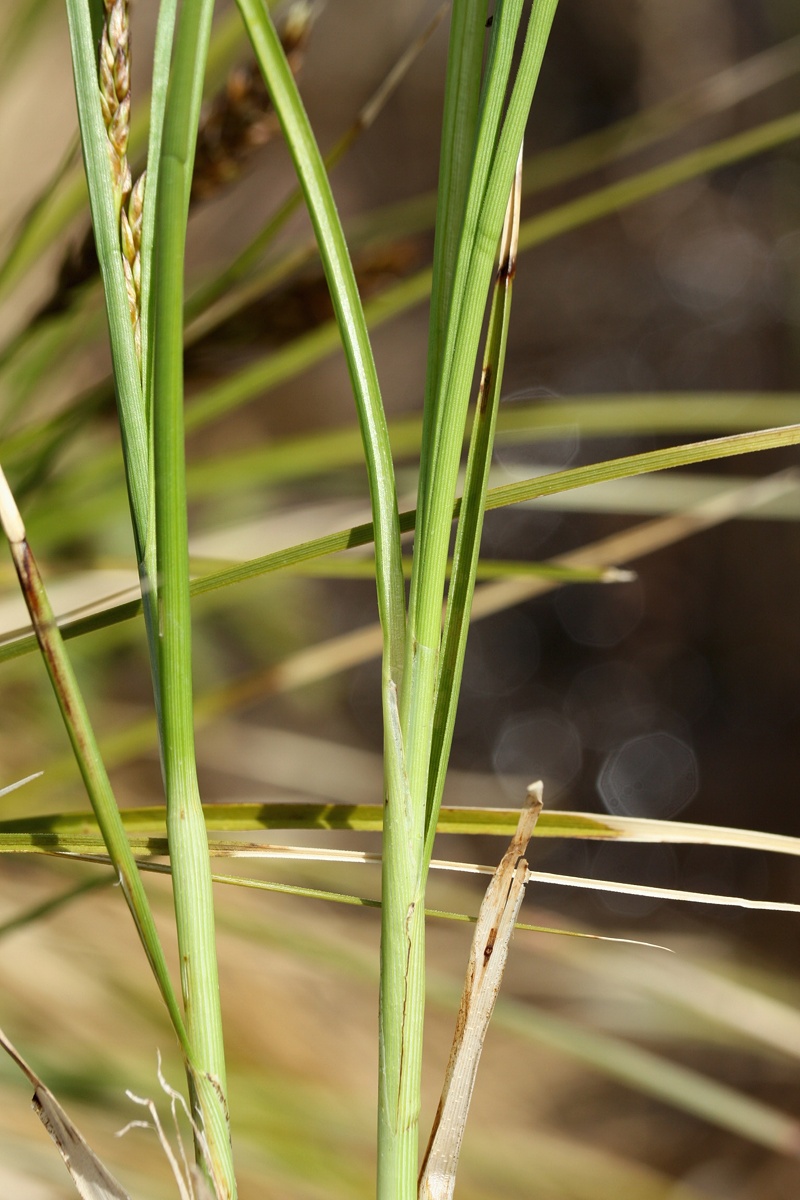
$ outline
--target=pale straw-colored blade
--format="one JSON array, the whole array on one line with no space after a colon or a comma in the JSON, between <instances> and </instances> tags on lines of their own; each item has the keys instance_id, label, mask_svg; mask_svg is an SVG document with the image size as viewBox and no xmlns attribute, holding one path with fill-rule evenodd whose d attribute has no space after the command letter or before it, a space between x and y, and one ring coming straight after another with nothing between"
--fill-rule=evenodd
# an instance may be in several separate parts
<instances>
[{"instance_id":1,"label":"pale straw-colored blade","mask_svg":"<svg viewBox=\"0 0 800 1200\"><path fill-rule=\"evenodd\" d=\"M552 873L529 870L528 879L540 883L576 888L719 906L732 906L764 911L800 912L800 904L752 899L743 897ZM381 855L369 852L298 846L282 846L211 838L208 851L214 858L259 858L292 861L362 863L379 864L382 860ZM102 838L95 834L0 834L0 853L43 854L79 858L85 861L105 862ZM130 836L128 842L140 869L153 869L147 860L152 857L165 857L169 854L166 837ZM490 875L495 869L484 864L436 859L430 862L431 869L467 874ZM231 882L235 880L214 876L218 881Z\"/></svg>"},{"instance_id":2,"label":"pale straw-colored blade","mask_svg":"<svg viewBox=\"0 0 800 1200\"><path fill-rule=\"evenodd\" d=\"M130 1196L113 1177L90 1147L54 1096L7 1038L0 1030L0 1045L25 1074L34 1088L33 1107L60 1153L82 1200L131 1200Z\"/></svg>"},{"instance_id":3,"label":"pale straw-colored blade","mask_svg":"<svg viewBox=\"0 0 800 1200\"><path fill-rule=\"evenodd\" d=\"M434 1122L419 1181L419 1200L450 1200L453 1194L462 1140L483 1044L502 980L510 940L521 905L528 876L527 864L523 856L542 806L542 784L532 785L515 834L489 885L478 915L452 1047L441 1098Z\"/></svg>"}]
</instances>

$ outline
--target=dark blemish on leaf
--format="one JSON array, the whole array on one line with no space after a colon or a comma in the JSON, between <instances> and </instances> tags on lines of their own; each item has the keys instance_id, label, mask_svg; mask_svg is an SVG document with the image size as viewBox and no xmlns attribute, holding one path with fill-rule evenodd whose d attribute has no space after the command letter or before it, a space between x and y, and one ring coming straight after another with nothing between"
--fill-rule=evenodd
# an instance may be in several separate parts
<instances>
[{"instance_id":1,"label":"dark blemish on leaf","mask_svg":"<svg viewBox=\"0 0 800 1200\"><path fill-rule=\"evenodd\" d=\"M511 259L507 259L499 265L497 273L497 282L502 285L506 285L514 279L516 272L516 258Z\"/></svg>"}]
</instances>

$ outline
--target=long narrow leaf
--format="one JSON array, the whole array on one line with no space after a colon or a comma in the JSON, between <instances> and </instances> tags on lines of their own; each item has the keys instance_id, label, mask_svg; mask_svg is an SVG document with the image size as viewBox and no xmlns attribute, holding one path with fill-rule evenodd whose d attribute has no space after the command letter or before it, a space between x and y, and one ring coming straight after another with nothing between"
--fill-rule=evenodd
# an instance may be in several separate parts
<instances>
[{"instance_id":1,"label":"long narrow leaf","mask_svg":"<svg viewBox=\"0 0 800 1200\"><path fill-rule=\"evenodd\" d=\"M160 3L154 54L147 159L148 166L141 239L141 342L143 399L149 428L152 418L152 351L154 310L152 291L154 249L157 203L161 170L161 150L168 91L169 75L177 7L177 0L164 0Z\"/></svg>"},{"instance_id":2,"label":"long narrow leaf","mask_svg":"<svg viewBox=\"0 0 800 1200\"><path fill-rule=\"evenodd\" d=\"M522 159L520 154L501 240L500 254L486 339L486 346L458 524L450 586L447 601L437 688L426 807L426 857L432 853L437 814L441 803L455 722L477 570L488 480L503 377L520 217Z\"/></svg>"},{"instance_id":3,"label":"long narrow leaf","mask_svg":"<svg viewBox=\"0 0 800 1200\"><path fill-rule=\"evenodd\" d=\"M487 616L559 585L559 568L566 571L605 568L635 558L746 511L749 506L764 502L795 486L793 475L781 473L777 477L744 486L681 514L641 525L551 560L556 570L552 577L506 579L479 589L472 608L472 619ZM381 649L381 629L370 627L334 638L324 645L300 652L281 664L198 704L197 716L218 715L228 704L243 703L254 696L299 686L374 657ZM197 595L270 570L275 570L312 556L311 551L327 553L331 539L325 538L296 547L294 553L281 552L195 580L190 590ZM140 601L120 605L109 611L68 623L62 631L64 637L76 636L134 616L140 611ZM30 652L35 646L35 638L25 636L0 647L0 661ZM125 754L150 742L150 724L122 737ZM106 741L105 752L114 755L110 744ZM348 539L332 548L343 549Z\"/></svg>"},{"instance_id":4,"label":"long narrow leaf","mask_svg":"<svg viewBox=\"0 0 800 1200\"><path fill-rule=\"evenodd\" d=\"M800 856L800 838L747 829L651 819L562 811L543 812L535 830L535 837L670 844L709 845ZM229 833L264 830L310 829L317 830L381 831L384 812L380 804L309 803L293 800L244 803L207 804L204 810L209 831ZM61 839L89 837L100 828L92 812L81 811L20 818L0 821L0 852L26 852L67 846ZM515 809L441 806L436 831L445 834L511 837L519 814ZM146 833L156 836L166 835L166 809L162 806L120 810L120 816L128 837Z\"/></svg>"},{"instance_id":5,"label":"long narrow leaf","mask_svg":"<svg viewBox=\"0 0 800 1200\"><path fill-rule=\"evenodd\" d=\"M183 6L177 30L162 139L154 250L153 408L158 586L158 640L163 762L176 920L187 1031L193 1055L189 1080L195 1119L206 1140L208 1159L222 1200L235 1200L236 1188L231 1149L212 893L206 833L197 780L194 747L187 524L183 422L183 280L185 244L192 171L214 0ZM206 1166L197 1143L198 1166Z\"/></svg>"},{"instance_id":6,"label":"long narrow leaf","mask_svg":"<svg viewBox=\"0 0 800 1200\"><path fill-rule=\"evenodd\" d=\"M113 191L107 146L108 140L101 111L96 49L86 0L67 0L76 94L92 216L108 316L127 479L139 559L143 562L149 497L148 444L139 365L134 343L120 244L119 206Z\"/></svg>"},{"instance_id":7,"label":"long narrow leaf","mask_svg":"<svg viewBox=\"0 0 800 1200\"><path fill-rule=\"evenodd\" d=\"M697 891L530 870L525 880L547 885L724 907L738 907L758 911L800 913L800 904ZM366 864L380 864L383 856L367 852L308 847L278 846L213 838L209 844L209 855L229 859L248 858L296 862ZM1 835L0 853L55 854L105 862L102 850L105 842L97 835L41 834ZM152 836L144 838L129 835L130 849L141 858L137 865L142 869L148 856L163 857L169 854L169 840ZM438 859L430 862L434 870L473 875L493 875L495 868L487 865ZM744 844L747 831L738 831ZM682 840L677 836L672 841Z\"/></svg>"},{"instance_id":8,"label":"long narrow leaf","mask_svg":"<svg viewBox=\"0 0 800 1200\"><path fill-rule=\"evenodd\" d=\"M477 127L482 58L484 50L487 0L458 0L453 6L447 66L435 227L436 233L434 252L427 376L430 381L438 380L441 354L452 295L458 246L466 205Z\"/></svg>"},{"instance_id":9,"label":"long narrow leaf","mask_svg":"<svg viewBox=\"0 0 800 1200\"><path fill-rule=\"evenodd\" d=\"M272 22L258 0L237 0L295 165L316 234L348 366L359 417L370 488L376 551L376 578L383 645L382 700L386 765L387 809L392 818L385 832L388 857L402 867L393 847L403 849L403 821L406 769L402 743L396 736L395 720L405 645L405 600L394 471L382 402L368 334L350 259L321 157ZM408 900L402 897L400 922L386 918L395 890L384 892L383 923L401 931L411 923L420 924L421 914L408 913ZM393 993L392 978L382 973L382 1002ZM405 1200L416 1177L416 1168L395 1200ZM381 1084L380 1113L385 1112L385 1083ZM379 1185L379 1195L388 1195Z\"/></svg>"},{"instance_id":10,"label":"long narrow leaf","mask_svg":"<svg viewBox=\"0 0 800 1200\"><path fill-rule=\"evenodd\" d=\"M237 0L292 157L313 222L345 352L357 406L369 476L376 546L378 599L386 641L386 664L392 678L397 680L403 653L405 618L399 535L393 464L377 376L355 278L324 165L278 37L267 10L255 0Z\"/></svg>"},{"instance_id":11,"label":"long narrow leaf","mask_svg":"<svg viewBox=\"0 0 800 1200\"><path fill-rule=\"evenodd\" d=\"M647 433L676 434L746 431L765 425L786 425L800 417L800 399L793 393L671 393L583 396L551 402L501 404L497 422L497 442L506 445L546 442L563 436L565 430L573 430L582 440L622 433L632 435ZM275 441L269 445L192 461L187 469L187 490L192 500L214 497L244 487L309 479L358 464L363 456L359 428L350 426ZM63 522L56 521L52 513L68 502L71 510L70 536L97 523L110 508L122 511L125 491L116 485L118 462L116 453L98 453L90 464L84 463L79 472L65 474L61 483L44 494L46 507L28 521L40 541L49 543L65 535ZM395 460L419 452L421 419L410 417L392 420L388 427ZM19 434L6 442L10 460L30 462L37 438ZM76 494L85 487L93 495L84 501ZM54 437L61 426L61 421L53 423Z\"/></svg>"},{"instance_id":12,"label":"long narrow leaf","mask_svg":"<svg viewBox=\"0 0 800 1200\"><path fill-rule=\"evenodd\" d=\"M147 897L131 850L106 770L77 681L51 610L46 592L27 540L21 516L3 474L0 469L0 522L8 539L23 593L67 732L92 805L95 819L119 879L135 925L184 1053L188 1048L185 1029Z\"/></svg>"},{"instance_id":13,"label":"long narrow leaf","mask_svg":"<svg viewBox=\"0 0 800 1200\"><path fill-rule=\"evenodd\" d=\"M303 190L299 185L279 207L251 242L215 277L199 287L187 300L186 309L187 326L186 339L188 345L228 316L239 311L247 300L263 294L263 277L247 281L244 286L234 291L235 284L248 274L303 202ZM449 6L446 0L425 29L404 51L376 90L362 107L353 122L324 157L326 171L331 172L354 145L371 127L443 19ZM316 241L282 257L270 270L274 286L315 256Z\"/></svg>"},{"instance_id":14,"label":"long narrow leaf","mask_svg":"<svg viewBox=\"0 0 800 1200\"><path fill-rule=\"evenodd\" d=\"M644 173L608 186L525 221L521 226L520 251L534 246L656 195L674 186L800 137L800 112L716 143ZM187 414L187 428L198 428L320 361L336 350L340 343L336 322L329 322L292 343L284 349L268 355L208 389L190 405ZM426 269L390 288L366 305L364 311L371 329L422 302L429 295L432 273Z\"/></svg>"}]
</instances>

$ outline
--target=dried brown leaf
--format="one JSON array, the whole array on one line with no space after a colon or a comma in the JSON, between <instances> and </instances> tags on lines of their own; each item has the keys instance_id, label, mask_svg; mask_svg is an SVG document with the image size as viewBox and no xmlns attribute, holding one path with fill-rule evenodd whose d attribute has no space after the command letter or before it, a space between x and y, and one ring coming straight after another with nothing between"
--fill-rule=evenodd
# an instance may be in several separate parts
<instances>
[{"instance_id":1,"label":"dried brown leaf","mask_svg":"<svg viewBox=\"0 0 800 1200\"><path fill-rule=\"evenodd\" d=\"M129 1195L114 1178L90 1147L52 1093L43 1083L1 1030L0 1044L27 1077L34 1088L32 1105L60 1153L82 1200L131 1200Z\"/></svg>"}]
</instances>

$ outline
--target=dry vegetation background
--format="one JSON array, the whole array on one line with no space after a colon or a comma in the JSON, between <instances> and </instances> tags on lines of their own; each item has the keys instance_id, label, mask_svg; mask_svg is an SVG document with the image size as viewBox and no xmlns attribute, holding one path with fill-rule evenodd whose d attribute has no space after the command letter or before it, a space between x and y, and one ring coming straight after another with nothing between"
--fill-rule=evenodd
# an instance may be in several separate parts
<instances>
[{"instance_id":1,"label":"dry vegetation background","mask_svg":"<svg viewBox=\"0 0 800 1200\"><path fill-rule=\"evenodd\" d=\"M779 510L702 533L638 563L635 583L564 588L476 625L454 749L450 803L515 804L527 779L544 776L546 804L589 811L618 810L798 834L800 502L795 494ZM797 918L539 888L529 889L527 920L660 941L679 952L678 966L656 951L518 934L505 987L531 1013L528 1038L497 1028L489 1036L465 1148L462 1198L791 1200L800 1186L799 1163L652 1099L556 1051L543 1013L650 1048L793 1114L800 1103L798 1060L736 1037L663 991L689 961L798 1004ZM800 156L792 143L524 253L518 270L505 383L508 403L610 393L797 390L800 376ZM377 913L220 887L220 949L231 1075L230 1097L243 1200L367 1197L371 1192L376 1062ZM112 889L99 890L0 941L0 1022L138 1197L171 1196L167 1167L153 1137L138 1130L115 1142L112 1134L136 1114L123 1090L154 1096L157 1045L176 1084L180 1068L127 914ZM526 150L552 147L663 99L800 30L794 0L561 0ZM373 662L281 695L258 694L204 726L199 746L205 800L293 797L370 802L380 797L378 664ZM375 620L371 583L273 577L196 604L197 693L280 663L288 654ZM50 2L34 42L0 79L0 217L6 234L62 157L76 129L64 11ZM417 0L328 0L310 37L301 86L322 146L332 143L434 8ZM335 195L349 217L435 187L446 36L441 28L382 117L335 174ZM196 555L249 557L365 518L363 473L340 470L301 486L238 485L235 470L227 487L192 513ZM484 549L491 558L546 559L693 497L714 472L740 477L793 465L793 451L698 470L666 490L658 477L585 508L582 495L488 515ZM794 860L703 848L537 845L533 867L783 900L798 897ZM31 657L2 666L1 785L41 768L43 778L0 801L1 817L85 805L40 664ZM344 363L331 358L191 439L196 461L354 419ZM313 267L197 345L187 359L194 389L328 317L324 290ZM290 186L289 162L277 140L254 156L240 181L197 205L188 260L197 280L243 245ZM72 644L98 729L111 735L150 713L143 633L123 627ZM59 1200L72 1192L12 1065L0 1061L0 1195L18 1200ZM45 557L66 608L83 600L83 567L103 565L102 594L129 580L132 561L122 502ZM420 306L374 334L386 405L393 416L418 412L423 384L426 313ZM670 444L653 437L586 438L569 418L557 439L499 452L498 472L527 474ZM635 158L638 168L797 108L800 87L795 77ZM16 860L0 863L0 920L11 918L93 870ZM96 341L73 349L36 394L35 415L53 411L108 370ZM429 259L428 239L403 236L390 252L358 261L365 290L373 293ZM125 804L161 802L153 745L119 757L112 777ZM437 973L429 1027L427 1114L432 1114L449 1040L454 1000ZM375 895L376 873L249 865L246 874ZM63 242L0 313L0 332L10 337L50 293ZM467 954L469 927L432 923L430 962L454 988ZM138 0L133 10L136 97L143 95L156 0ZM477 900L463 885L435 883L433 903L474 912ZM5 629L22 624L9 569L3 566L0 614ZM43 529L71 519L45 491L31 513ZM498 843L447 845L455 857L497 861ZM114 439L112 415L104 414L85 435L98 450ZM156 880L151 889L168 931L167 890ZM568 188L538 196L531 212L570 196ZM629 162L591 177L598 184L631 171ZM686 981L684 995L702 999L707 979ZM413 495L413 471L403 466L400 491Z\"/></svg>"}]
</instances>

